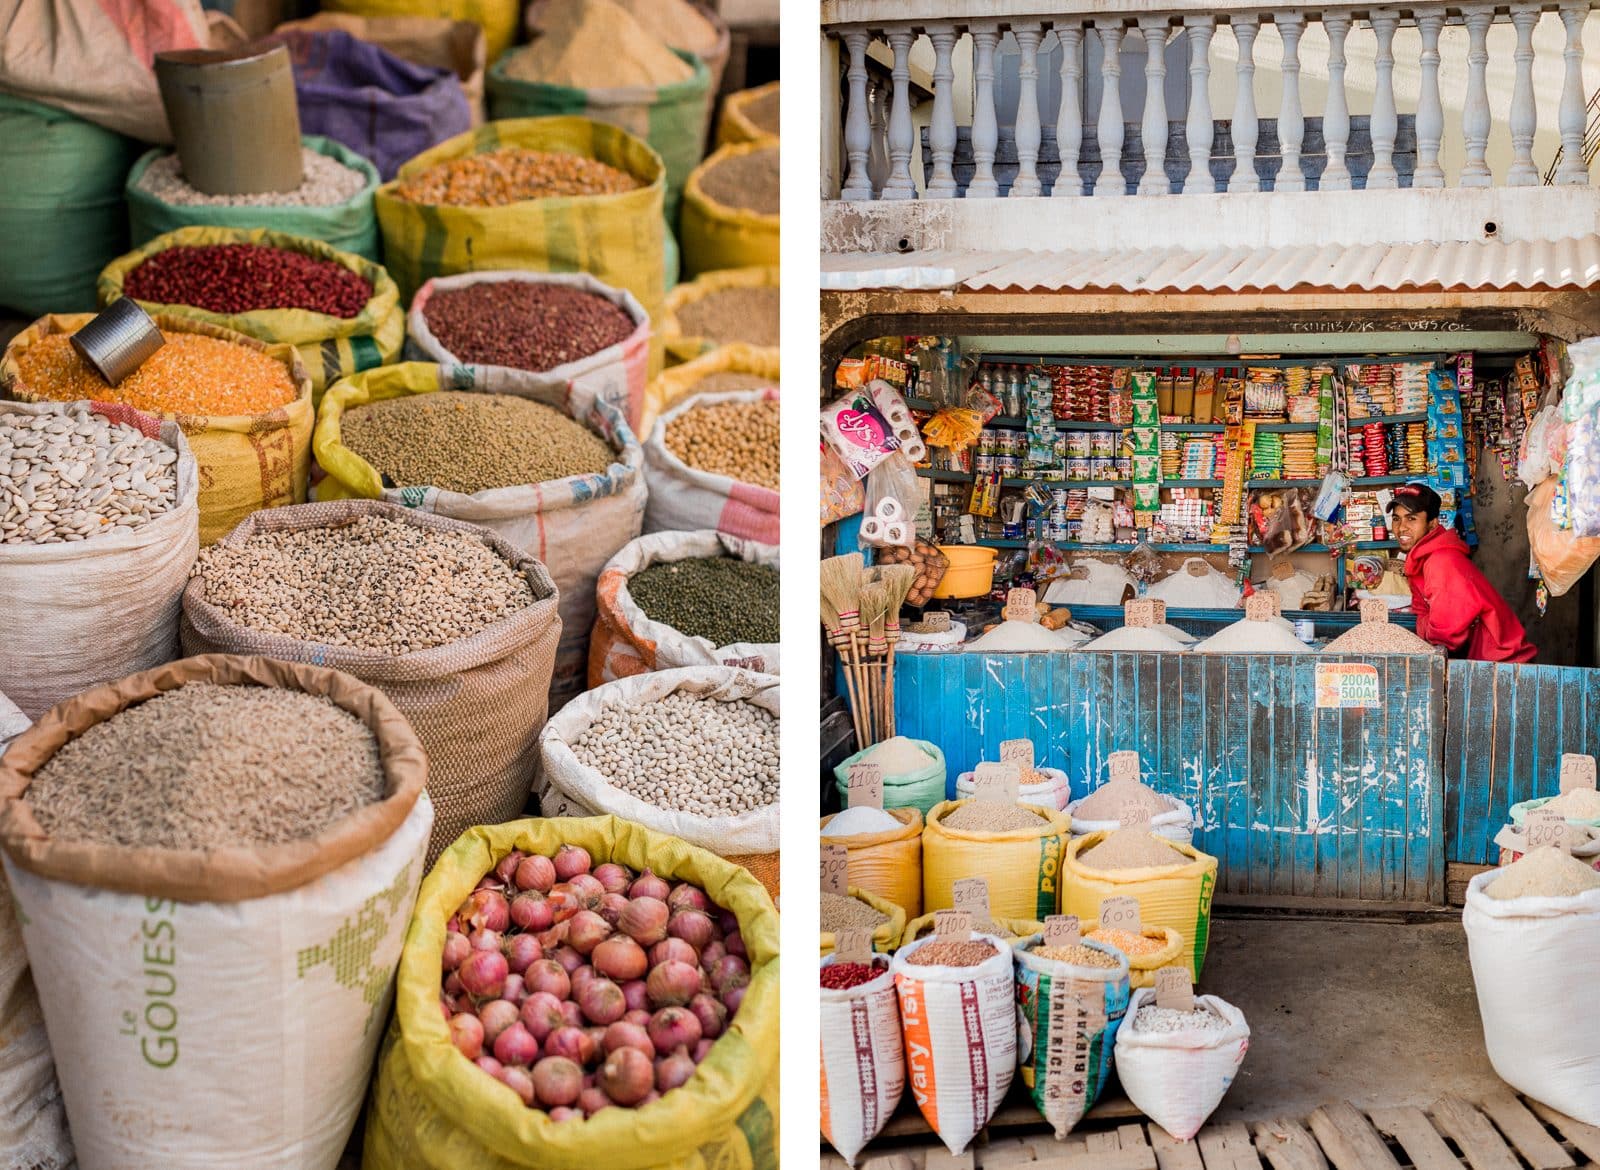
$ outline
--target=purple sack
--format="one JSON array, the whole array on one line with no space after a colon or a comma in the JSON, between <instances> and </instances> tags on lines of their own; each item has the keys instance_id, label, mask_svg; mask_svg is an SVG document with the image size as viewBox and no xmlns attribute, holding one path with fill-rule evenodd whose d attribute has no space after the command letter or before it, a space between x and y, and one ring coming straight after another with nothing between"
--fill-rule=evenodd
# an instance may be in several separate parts
<instances>
[{"instance_id":1,"label":"purple sack","mask_svg":"<svg viewBox=\"0 0 1600 1170\"><path fill-rule=\"evenodd\" d=\"M372 161L384 182L392 179L404 161L470 128L470 105L458 77L451 71L417 65L341 30L289 30L264 38L262 43L285 43L292 61L302 134L320 135L339 142Z\"/></svg>"}]
</instances>

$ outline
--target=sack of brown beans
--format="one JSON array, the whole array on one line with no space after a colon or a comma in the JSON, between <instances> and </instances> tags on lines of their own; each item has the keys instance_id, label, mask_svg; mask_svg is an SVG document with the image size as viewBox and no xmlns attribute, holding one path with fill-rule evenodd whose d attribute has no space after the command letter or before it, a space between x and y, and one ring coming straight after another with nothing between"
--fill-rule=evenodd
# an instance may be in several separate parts
<instances>
[{"instance_id":1,"label":"sack of brown beans","mask_svg":"<svg viewBox=\"0 0 1600 1170\"><path fill-rule=\"evenodd\" d=\"M338 378L398 360L405 337L405 319L396 286L381 265L310 238L264 229L196 226L172 230L112 262L101 274L98 291L103 306L126 294L148 311L226 328L267 343L293 345L311 378L315 400Z\"/></svg>"},{"instance_id":2,"label":"sack of brown beans","mask_svg":"<svg viewBox=\"0 0 1600 1170\"><path fill-rule=\"evenodd\" d=\"M513 270L469 273L428 280L413 298L407 321L407 357L447 366L454 389L504 393L538 392L543 399L562 394L566 408L584 415L599 398L618 408L636 432L643 406L651 333L650 317L631 292L610 287L587 273L543 273Z\"/></svg>"},{"instance_id":3,"label":"sack of brown beans","mask_svg":"<svg viewBox=\"0 0 1600 1170\"><path fill-rule=\"evenodd\" d=\"M607 683L579 697L551 718L540 737L538 792L542 816L582 816L609 813L711 851L748 868L777 896L779 851L778 752L781 683L773 676L720 666L660 671Z\"/></svg>"},{"instance_id":4,"label":"sack of brown beans","mask_svg":"<svg viewBox=\"0 0 1600 1170\"><path fill-rule=\"evenodd\" d=\"M717 141L718 146L779 138L780 131L780 83L775 81L764 85L730 94L724 100L718 122Z\"/></svg>"},{"instance_id":5,"label":"sack of brown beans","mask_svg":"<svg viewBox=\"0 0 1600 1170\"><path fill-rule=\"evenodd\" d=\"M664 371L647 385L640 424L635 430L645 438L652 433L661 413L698 393L733 390L764 389L779 386L781 370L778 351L740 342L726 344Z\"/></svg>"},{"instance_id":6,"label":"sack of brown beans","mask_svg":"<svg viewBox=\"0 0 1600 1170\"><path fill-rule=\"evenodd\" d=\"M182 660L91 689L65 702L13 743L0 763L0 846L42 1009L80 1166L161 1166L189 1170L228 1164L283 1170L335 1167L355 1123L389 1007L405 931L421 878L432 813L423 748L403 715L378 690L336 670L259 658L212 656ZM291 1078L254 1075L267 1068L296 1070Z\"/></svg>"},{"instance_id":7,"label":"sack of brown beans","mask_svg":"<svg viewBox=\"0 0 1600 1170\"><path fill-rule=\"evenodd\" d=\"M661 332L668 361L681 364L729 343L743 343L771 352L775 358L779 347L779 269L773 266L715 270L674 288L668 295Z\"/></svg>"},{"instance_id":8,"label":"sack of brown beans","mask_svg":"<svg viewBox=\"0 0 1600 1170\"><path fill-rule=\"evenodd\" d=\"M516 386L497 393L480 386L471 392L453 390L452 370L416 361L385 367L339 382L323 399L313 445L318 464L327 473L314 490L318 500L349 498L380 499L409 508L478 525L544 561L560 594L561 631L550 688L550 710L556 710L584 689L591 630L596 616L596 582L605 563L640 532L646 496L642 449L614 406L597 400L580 414L562 387Z\"/></svg>"},{"instance_id":9,"label":"sack of brown beans","mask_svg":"<svg viewBox=\"0 0 1600 1170\"><path fill-rule=\"evenodd\" d=\"M122 404L179 424L199 467L199 533L201 546L216 542L247 516L259 510L303 502L306 497L314 410L311 378L293 346L268 344L229 329L182 317L157 314L154 320L166 339L164 345L116 387L109 386L74 350L69 337L93 318L88 314L42 317L12 341L0 363L0 393L19 401L90 401Z\"/></svg>"},{"instance_id":10,"label":"sack of brown beans","mask_svg":"<svg viewBox=\"0 0 1600 1170\"><path fill-rule=\"evenodd\" d=\"M689 177L681 209L678 237L682 251L682 268L686 279L717 269L775 265L779 264L779 149L775 138L722 147L706 159Z\"/></svg>"},{"instance_id":11,"label":"sack of brown beans","mask_svg":"<svg viewBox=\"0 0 1600 1170\"><path fill-rule=\"evenodd\" d=\"M429 790L438 809L428 863L469 825L505 821L523 811L531 783L560 627L555 587L544 564L480 526L376 501L344 500L259 512L198 559L184 597L181 637L184 653L243 653L334 667L382 690L414 727L428 755Z\"/></svg>"},{"instance_id":12,"label":"sack of brown beans","mask_svg":"<svg viewBox=\"0 0 1600 1170\"><path fill-rule=\"evenodd\" d=\"M778 440L779 390L775 389L696 394L661 416L645 448L648 501L644 527L646 532L708 530L765 544L777 544L779 531L779 444Z\"/></svg>"},{"instance_id":13,"label":"sack of brown beans","mask_svg":"<svg viewBox=\"0 0 1600 1170\"><path fill-rule=\"evenodd\" d=\"M770 674L780 674L778 607L780 548L708 531L655 533L632 540L612 557L600 574L595 592L595 623L589 645L588 685L592 687L620 678L656 670L709 665L735 666Z\"/></svg>"}]
</instances>

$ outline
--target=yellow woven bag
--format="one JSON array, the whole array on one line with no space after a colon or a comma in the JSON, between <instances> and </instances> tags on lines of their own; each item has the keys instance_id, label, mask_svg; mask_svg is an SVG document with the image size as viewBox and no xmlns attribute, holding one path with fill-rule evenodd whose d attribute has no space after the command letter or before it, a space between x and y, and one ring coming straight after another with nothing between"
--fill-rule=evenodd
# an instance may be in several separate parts
<instances>
[{"instance_id":1,"label":"yellow woven bag","mask_svg":"<svg viewBox=\"0 0 1600 1170\"><path fill-rule=\"evenodd\" d=\"M923 821L920 811L915 808L885 810L902 824L897 829L840 837L825 838L824 843L844 845L848 854L848 873L850 884L868 891L903 909L908 917L920 916L922 904L922 841ZM819 827L825 830L834 817L823 817Z\"/></svg>"},{"instance_id":2,"label":"yellow woven bag","mask_svg":"<svg viewBox=\"0 0 1600 1170\"><path fill-rule=\"evenodd\" d=\"M880 924L872 933L872 947L876 953L891 954L900 946L906 921L906 913L904 909L868 891L850 884L847 888L848 896L859 899L880 913L888 916L888 920ZM823 930L820 934L820 955L826 956L832 953L835 947L835 933Z\"/></svg>"},{"instance_id":3,"label":"yellow woven bag","mask_svg":"<svg viewBox=\"0 0 1600 1170\"><path fill-rule=\"evenodd\" d=\"M971 800L941 802L929 812L923 836L923 906L925 913L953 907L953 883L965 877L982 876L988 878L990 910L993 917L1040 920L1056 911L1062 850L1070 834L1070 819L1064 812L1035 805L1019 805L1039 815L1039 826L1001 832L979 832L950 829L942 823L944 818Z\"/></svg>"},{"instance_id":4,"label":"yellow woven bag","mask_svg":"<svg viewBox=\"0 0 1600 1170\"><path fill-rule=\"evenodd\" d=\"M1191 860L1177 867L1134 868L1114 870L1093 870L1076 860L1081 853L1106 839L1108 832L1096 832L1069 842L1062 864L1061 913L1077 915L1083 922L1098 922L1102 899L1115 896L1131 896L1139 902L1142 926L1171 927L1184 939L1183 958L1198 981L1208 943L1210 911L1218 864L1217 859L1189 845L1150 835Z\"/></svg>"}]
</instances>

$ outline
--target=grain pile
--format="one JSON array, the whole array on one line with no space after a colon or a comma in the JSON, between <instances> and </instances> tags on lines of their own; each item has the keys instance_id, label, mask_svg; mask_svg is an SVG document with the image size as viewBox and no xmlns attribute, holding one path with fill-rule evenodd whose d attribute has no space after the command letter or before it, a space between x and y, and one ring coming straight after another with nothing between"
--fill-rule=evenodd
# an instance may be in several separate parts
<instances>
[{"instance_id":1,"label":"grain pile","mask_svg":"<svg viewBox=\"0 0 1600 1170\"><path fill-rule=\"evenodd\" d=\"M937 966L968 967L977 966L999 953L994 944L985 939L958 940L954 939L936 939L919 947L905 958L905 962L912 966Z\"/></svg>"},{"instance_id":2,"label":"grain pile","mask_svg":"<svg viewBox=\"0 0 1600 1170\"><path fill-rule=\"evenodd\" d=\"M1039 945L1031 949L1029 953L1039 958L1068 963L1076 966L1109 969L1118 967L1118 960L1113 956L1101 950L1081 944L1076 945L1054 946Z\"/></svg>"},{"instance_id":3,"label":"grain pile","mask_svg":"<svg viewBox=\"0 0 1600 1170\"><path fill-rule=\"evenodd\" d=\"M720 40L719 30L688 0L616 0L649 35L671 47L705 58L712 56Z\"/></svg>"},{"instance_id":4,"label":"grain pile","mask_svg":"<svg viewBox=\"0 0 1600 1170\"><path fill-rule=\"evenodd\" d=\"M726 402L698 405L674 417L665 427L665 445L670 452L692 468L777 491L779 484L779 406L774 400L751 402Z\"/></svg>"},{"instance_id":5,"label":"grain pile","mask_svg":"<svg viewBox=\"0 0 1600 1170\"><path fill-rule=\"evenodd\" d=\"M690 387L688 392L692 394L713 393L773 388L777 384L775 378L759 376L738 371L722 371L707 375Z\"/></svg>"},{"instance_id":6,"label":"grain pile","mask_svg":"<svg viewBox=\"0 0 1600 1170\"><path fill-rule=\"evenodd\" d=\"M1195 645L1191 651L1196 653L1312 653L1312 649L1295 635L1291 624L1281 619L1257 621L1244 618L1231 624Z\"/></svg>"},{"instance_id":7,"label":"grain pile","mask_svg":"<svg viewBox=\"0 0 1600 1170\"><path fill-rule=\"evenodd\" d=\"M896 735L873 746L859 762L875 764L882 768L885 776L900 776L922 771L932 763L933 759L919 742L908 737Z\"/></svg>"},{"instance_id":8,"label":"grain pile","mask_svg":"<svg viewBox=\"0 0 1600 1170\"><path fill-rule=\"evenodd\" d=\"M540 281L488 280L453 288L433 290L426 302L422 315L438 343L461 364L503 366L541 373L586 358L625 341L637 327L627 311L606 297L571 286Z\"/></svg>"},{"instance_id":9,"label":"grain pile","mask_svg":"<svg viewBox=\"0 0 1600 1170\"><path fill-rule=\"evenodd\" d=\"M300 309L346 319L357 317L375 292L367 278L337 262L285 248L242 243L238 244L177 245L154 252L127 273L123 286L125 295L147 304L195 306L219 314L238 314L262 310Z\"/></svg>"},{"instance_id":10,"label":"grain pile","mask_svg":"<svg viewBox=\"0 0 1600 1170\"><path fill-rule=\"evenodd\" d=\"M965 648L971 651L999 653L1067 650L1079 647L1085 640L1082 635L1070 629L1052 630L1036 623L1017 621L1003 621L991 629L969 642Z\"/></svg>"},{"instance_id":11,"label":"grain pile","mask_svg":"<svg viewBox=\"0 0 1600 1170\"><path fill-rule=\"evenodd\" d=\"M820 835L825 838L836 837L847 837L893 831L903 826L899 820L883 809L863 805L848 808L835 815L821 831Z\"/></svg>"},{"instance_id":12,"label":"grain pile","mask_svg":"<svg viewBox=\"0 0 1600 1170\"><path fill-rule=\"evenodd\" d=\"M464 494L604 472L615 457L606 441L555 408L514 396L444 391L382 400L346 410L340 422L342 443L370 464L390 487L429 486Z\"/></svg>"},{"instance_id":13,"label":"grain pile","mask_svg":"<svg viewBox=\"0 0 1600 1170\"><path fill-rule=\"evenodd\" d=\"M397 182L394 197L419 204L470 207L496 207L529 200L619 194L640 188L643 184L632 175L600 161L572 154L513 147L442 161Z\"/></svg>"},{"instance_id":14,"label":"grain pile","mask_svg":"<svg viewBox=\"0 0 1600 1170\"><path fill-rule=\"evenodd\" d=\"M1095 927L1083 932L1083 937L1115 948L1127 956L1135 957L1153 954L1166 948L1167 942L1164 932L1157 930L1153 935L1132 932L1124 929Z\"/></svg>"},{"instance_id":15,"label":"grain pile","mask_svg":"<svg viewBox=\"0 0 1600 1170\"><path fill-rule=\"evenodd\" d=\"M780 343L780 289L772 286L740 287L736 286L712 291L689 302L676 311L676 318L681 331L685 336L706 338L718 344L742 342L764 347L777 347Z\"/></svg>"},{"instance_id":16,"label":"grain pile","mask_svg":"<svg viewBox=\"0 0 1600 1170\"><path fill-rule=\"evenodd\" d=\"M1418 655L1436 653L1435 648L1417 635L1396 623L1382 622L1362 622L1330 641L1324 648L1324 653L1387 654Z\"/></svg>"},{"instance_id":17,"label":"grain pile","mask_svg":"<svg viewBox=\"0 0 1600 1170\"><path fill-rule=\"evenodd\" d=\"M1123 626L1108 632L1078 647L1085 651L1137 651L1182 652L1188 649L1187 645L1164 632L1153 627L1139 627Z\"/></svg>"},{"instance_id":18,"label":"grain pile","mask_svg":"<svg viewBox=\"0 0 1600 1170\"><path fill-rule=\"evenodd\" d=\"M180 162L176 154L167 154L153 161L141 175L136 188L167 204L178 206L201 206L320 207L337 205L351 200L365 188L368 178L361 172L308 147L301 147L303 183L292 191L243 194L207 194L190 185L182 175Z\"/></svg>"},{"instance_id":19,"label":"grain pile","mask_svg":"<svg viewBox=\"0 0 1600 1170\"><path fill-rule=\"evenodd\" d=\"M1114 820L1119 818L1124 804L1134 800L1153 817L1178 808L1178 802L1171 797L1158 793L1140 781L1104 785L1079 803L1074 810L1074 817L1087 820Z\"/></svg>"},{"instance_id":20,"label":"grain pile","mask_svg":"<svg viewBox=\"0 0 1600 1170\"><path fill-rule=\"evenodd\" d=\"M1498 899L1510 899L1533 896L1544 897L1570 897L1600 887L1600 873L1555 846L1543 846L1529 852L1499 872L1497 876L1482 888L1487 896Z\"/></svg>"},{"instance_id":21,"label":"grain pile","mask_svg":"<svg viewBox=\"0 0 1600 1170\"><path fill-rule=\"evenodd\" d=\"M1567 819L1583 821L1600 820L1600 791L1587 788L1575 788L1552 799L1541 807L1559 814Z\"/></svg>"},{"instance_id":22,"label":"grain pile","mask_svg":"<svg viewBox=\"0 0 1600 1170\"><path fill-rule=\"evenodd\" d=\"M774 216L780 212L779 151L775 145L730 155L706 167L699 175L699 187L706 197L722 206Z\"/></svg>"},{"instance_id":23,"label":"grain pile","mask_svg":"<svg viewBox=\"0 0 1600 1170\"><path fill-rule=\"evenodd\" d=\"M820 929L825 932L834 933L851 929L861 929L874 930L890 919L861 899L823 891L821 895L820 920Z\"/></svg>"},{"instance_id":24,"label":"grain pile","mask_svg":"<svg viewBox=\"0 0 1600 1170\"><path fill-rule=\"evenodd\" d=\"M649 619L671 627L688 636L705 638L715 646L728 646L737 643L778 643L780 635L778 618L779 574L775 567L732 557L705 557L655 563L633 575L628 582L629 594Z\"/></svg>"},{"instance_id":25,"label":"grain pile","mask_svg":"<svg viewBox=\"0 0 1600 1170\"><path fill-rule=\"evenodd\" d=\"M1078 854L1077 860L1087 868L1103 871L1143 868L1173 868L1186 864L1190 859L1162 839L1150 833L1133 829L1123 829L1112 832L1102 841Z\"/></svg>"},{"instance_id":26,"label":"grain pile","mask_svg":"<svg viewBox=\"0 0 1600 1170\"><path fill-rule=\"evenodd\" d=\"M192 682L125 709L66 743L36 772L25 796L43 828L51 837L124 846L207 850L233 846L271 846L314 836L382 796L385 782L376 738L361 721L326 698L285 689Z\"/></svg>"},{"instance_id":27,"label":"grain pile","mask_svg":"<svg viewBox=\"0 0 1600 1170\"><path fill-rule=\"evenodd\" d=\"M741 111L750 122L763 132L776 136L780 134L780 102L779 89L775 87L768 92L742 106Z\"/></svg>"},{"instance_id":28,"label":"grain pile","mask_svg":"<svg viewBox=\"0 0 1600 1170\"><path fill-rule=\"evenodd\" d=\"M1147 1004L1139 1009L1131 1022L1134 1031L1169 1034L1173 1033L1221 1031L1227 1027L1227 1022L1220 1016L1206 1007L1198 1006L1192 1011L1179 1011Z\"/></svg>"},{"instance_id":29,"label":"grain pile","mask_svg":"<svg viewBox=\"0 0 1600 1170\"><path fill-rule=\"evenodd\" d=\"M991 833L1040 828L1044 824L1038 813L1021 805L974 799L967 801L943 817L940 823L946 828L959 831Z\"/></svg>"},{"instance_id":30,"label":"grain pile","mask_svg":"<svg viewBox=\"0 0 1600 1170\"><path fill-rule=\"evenodd\" d=\"M579 89L608 89L622 87L659 87L685 81L694 75L694 68L671 51L661 38L640 25L631 12L611 0L561 0L544 8L533 43L504 57L504 71L509 78Z\"/></svg>"}]
</instances>

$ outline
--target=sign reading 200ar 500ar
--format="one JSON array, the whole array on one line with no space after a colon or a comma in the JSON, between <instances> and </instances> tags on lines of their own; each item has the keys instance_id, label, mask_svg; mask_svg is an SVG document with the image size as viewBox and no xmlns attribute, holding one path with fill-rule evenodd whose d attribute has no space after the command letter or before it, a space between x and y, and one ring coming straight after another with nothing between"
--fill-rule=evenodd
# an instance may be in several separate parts
<instances>
[{"instance_id":1,"label":"sign reading 200ar 500ar","mask_svg":"<svg viewBox=\"0 0 1600 1170\"><path fill-rule=\"evenodd\" d=\"M1379 675L1375 665L1363 663L1317 663L1315 678L1316 708L1336 708L1377 709L1380 705Z\"/></svg>"}]
</instances>

